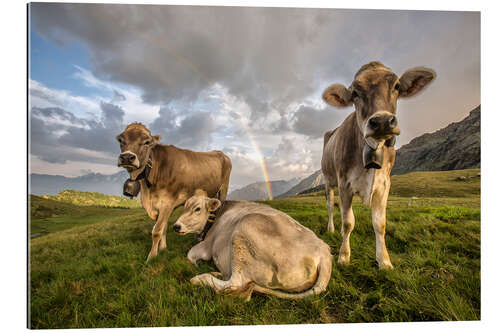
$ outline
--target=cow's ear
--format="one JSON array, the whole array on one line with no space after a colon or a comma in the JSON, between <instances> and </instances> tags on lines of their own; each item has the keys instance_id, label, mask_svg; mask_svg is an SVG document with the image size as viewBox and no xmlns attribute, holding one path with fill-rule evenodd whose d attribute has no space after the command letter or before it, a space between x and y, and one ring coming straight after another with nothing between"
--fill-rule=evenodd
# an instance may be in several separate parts
<instances>
[{"instance_id":1,"label":"cow's ear","mask_svg":"<svg viewBox=\"0 0 500 333\"><path fill-rule=\"evenodd\" d=\"M399 79L400 83L399 93L399 97L409 97L413 96L419 92L431 82L436 76L435 72L430 69L422 67L417 67L409 70L404 73Z\"/></svg>"},{"instance_id":2,"label":"cow's ear","mask_svg":"<svg viewBox=\"0 0 500 333\"><path fill-rule=\"evenodd\" d=\"M346 107L352 105L351 92L344 85L340 84L333 84L324 91L322 95L323 100L328 104L337 107Z\"/></svg>"},{"instance_id":3,"label":"cow's ear","mask_svg":"<svg viewBox=\"0 0 500 333\"><path fill-rule=\"evenodd\" d=\"M221 202L217 199L213 198L209 198L207 204L208 211L214 211L218 209L221 205Z\"/></svg>"},{"instance_id":4,"label":"cow's ear","mask_svg":"<svg viewBox=\"0 0 500 333\"><path fill-rule=\"evenodd\" d=\"M154 140L152 140L154 145L158 144L159 143L161 139L161 135L154 135L156 136L152 136L152 139Z\"/></svg>"}]
</instances>

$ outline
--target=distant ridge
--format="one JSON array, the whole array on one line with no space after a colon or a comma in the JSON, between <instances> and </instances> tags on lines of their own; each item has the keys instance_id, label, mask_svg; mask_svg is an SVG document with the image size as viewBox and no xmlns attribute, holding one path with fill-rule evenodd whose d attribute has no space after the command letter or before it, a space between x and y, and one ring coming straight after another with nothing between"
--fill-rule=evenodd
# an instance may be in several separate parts
<instances>
[{"instance_id":1,"label":"distant ridge","mask_svg":"<svg viewBox=\"0 0 500 333\"><path fill-rule=\"evenodd\" d=\"M444 128L432 133L428 133L415 138L408 143L397 150L396 161L391 174L403 174L415 171L440 171L479 168L481 163L480 124L481 106L479 105L465 118L461 121L450 124Z\"/></svg>"},{"instance_id":2,"label":"distant ridge","mask_svg":"<svg viewBox=\"0 0 500 333\"><path fill-rule=\"evenodd\" d=\"M294 186L286 192L280 195L276 196L276 198L283 198L296 195L311 188L324 184L324 178L321 170L317 170L317 171L300 181L298 184Z\"/></svg>"},{"instance_id":3,"label":"distant ridge","mask_svg":"<svg viewBox=\"0 0 500 333\"><path fill-rule=\"evenodd\" d=\"M98 192L108 194L121 196L122 194L123 184L128 177L128 173L124 170L117 173L109 175L105 175L98 173L91 173L77 177L70 177L41 174L30 174L30 194L41 195L54 195L64 190L68 189L89 192Z\"/></svg>"},{"instance_id":4,"label":"distant ridge","mask_svg":"<svg viewBox=\"0 0 500 333\"><path fill-rule=\"evenodd\" d=\"M255 182L239 189L232 191L228 196L229 199L234 200L248 200L252 201L261 200L267 200L268 196L267 187L265 182ZM283 180L273 181L270 182L272 192L274 197L275 197L283 193L299 182L300 179L296 178L287 181Z\"/></svg>"}]
</instances>

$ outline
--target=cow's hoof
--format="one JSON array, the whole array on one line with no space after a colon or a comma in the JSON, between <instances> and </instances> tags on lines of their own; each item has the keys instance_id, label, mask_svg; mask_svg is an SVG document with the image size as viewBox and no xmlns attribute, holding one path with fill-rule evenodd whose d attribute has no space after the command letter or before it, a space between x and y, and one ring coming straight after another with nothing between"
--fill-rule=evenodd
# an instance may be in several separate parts
<instances>
[{"instance_id":1,"label":"cow's hoof","mask_svg":"<svg viewBox=\"0 0 500 333\"><path fill-rule=\"evenodd\" d=\"M392 264L390 263L392 262L385 262L383 263L379 263L379 269L384 270L393 270L394 268Z\"/></svg>"},{"instance_id":2,"label":"cow's hoof","mask_svg":"<svg viewBox=\"0 0 500 333\"><path fill-rule=\"evenodd\" d=\"M194 285L210 285L207 280L212 280L213 276L209 273L205 273L196 276L190 279L190 283Z\"/></svg>"}]
</instances>

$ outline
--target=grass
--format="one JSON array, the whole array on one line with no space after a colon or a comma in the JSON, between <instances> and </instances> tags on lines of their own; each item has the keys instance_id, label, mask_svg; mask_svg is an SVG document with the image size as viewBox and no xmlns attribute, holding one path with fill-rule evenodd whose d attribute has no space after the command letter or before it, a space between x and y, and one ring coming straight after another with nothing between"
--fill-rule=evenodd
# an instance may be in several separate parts
<instances>
[{"instance_id":1,"label":"grass","mask_svg":"<svg viewBox=\"0 0 500 333\"><path fill-rule=\"evenodd\" d=\"M46 226L49 234L30 240L30 311L32 328L126 327L273 324L359 322L462 320L480 320L480 209L479 182L459 181L469 186L465 194L456 197L415 195L407 192L407 196L391 196L388 206L387 245L395 270L379 271L375 259L375 241L369 210L356 200L354 204L356 226L351 236L351 265L344 267L334 263L330 282L326 293L300 300L285 300L256 293L248 303L231 297L216 295L209 289L190 285L188 280L196 274L217 270L212 262L193 267L186 259L187 252L196 242L193 235L181 237L173 233L170 223L167 235L167 250L146 265L145 259L150 248L152 223L142 209L123 209L61 206L62 215L31 221ZM335 209L335 234L326 233L327 214L324 198L316 194L263 202L286 212L309 228L330 245L336 261L341 242L339 211ZM66 230L58 230L48 226L66 222ZM395 185L395 191L399 186L411 189L410 184ZM54 201L37 203L55 206ZM177 210L171 220L175 220L181 210Z\"/></svg>"},{"instance_id":2,"label":"grass","mask_svg":"<svg viewBox=\"0 0 500 333\"><path fill-rule=\"evenodd\" d=\"M85 192L74 190L64 190L56 195L45 195L41 198L62 202L71 203L75 205L82 206L94 206L109 207L132 208L140 208L141 206L139 200L123 197L111 195L108 195L96 192Z\"/></svg>"}]
</instances>

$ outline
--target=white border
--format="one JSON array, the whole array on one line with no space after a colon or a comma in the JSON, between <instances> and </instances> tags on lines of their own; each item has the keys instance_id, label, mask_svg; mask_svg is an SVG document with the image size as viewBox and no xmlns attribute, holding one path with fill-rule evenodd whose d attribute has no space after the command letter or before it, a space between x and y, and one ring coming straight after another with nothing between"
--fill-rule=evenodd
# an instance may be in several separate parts
<instances>
[{"instance_id":1,"label":"white border","mask_svg":"<svg viewBox=\"0 0 500 333\"><path fill-rule=\"evenodd\" d=\"M360 324L315 325L259 326L184 328L168 328L169 331L179 331L203 330L210 332L267 330L285 329L295 331L310 329L329 332L333 330L401 332L399 331L446 330L461 332L494 328L497 320L498 284L498 255L500 249L498 239L500 222L497 217L497 192L500 187L497 169L500 164L497 143L493 141L496 136L500 111L497 100L499 72L498 49L498 39L499 24L498 5L487 1L437 1L421 0L417 2L410 2L379 0L375 2L356 0L337 2L312 0L280 1L274 0L228 1L121 1L108 0L95 2L118 3L215 5L290 7L392 9L482 11L481 55L482 77L482 224L482 302L480 322ZM26 329L26 132L26 8L24 3L19 1L2 2L1 18L3 51L2 55L3 73L1 81L2 104L2 151L5 162L2 166L1 196L3 229L1 233L2 259L1 301L2 327L11 331L21 331ZM94 332L86 329L77 332ZM67 330L56 330L61 333ZM141 331L146 329L133 329Z\"/></svg>"}]
</instances>

